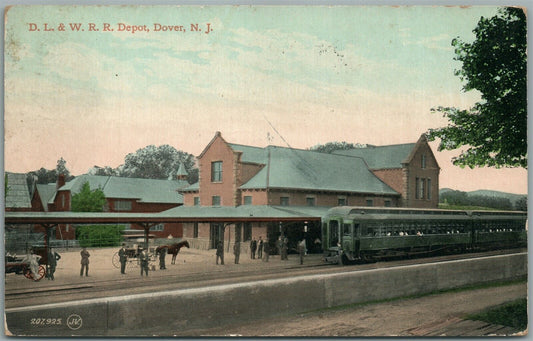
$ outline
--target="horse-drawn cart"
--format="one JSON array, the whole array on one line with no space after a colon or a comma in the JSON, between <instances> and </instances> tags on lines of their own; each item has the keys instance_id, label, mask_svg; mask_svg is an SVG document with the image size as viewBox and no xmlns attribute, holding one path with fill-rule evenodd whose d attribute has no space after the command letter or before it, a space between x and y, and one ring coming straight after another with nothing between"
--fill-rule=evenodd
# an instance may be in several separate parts
<instances>
[{"instance_id":1,"label":"horse-drawn cart","mask_svg":"<svg viewBox=\"0 0 533 341\"><path fill-rule=\"evenodd\" d=\"M159 255L160 250L165 249L165 254L172 255L172 264L175 264L176 259L177 255L182 247L190 248L188 241L182 240L180 242L168 245L161 245L157 247L149 246L148 248L149 264L149 268L151 269L155 268L155 263ZM125 248L127 257L126 268L140 267L140 244L136 244L139 242L125 241ZM116 268L120 268L120 258L118 250L113 256L112 259L113 266Z\"/></svg>"},{"instance_id":2,"label":"horse-drawn cart","mask_svg":"<svg viewBox=\"0 0 533 341\"><path fill-rule=\"evenodd\" d=\"M46 269L44 264L43 266L43 257L36 255L19 256L15 255L11 255L7 254L5 257L5 273L12 273L24 275L26 278L37 281L41 280L46 274ZM39 262L37 273L32 272L31 267L31 261L30 257L39 257L38 263Z\"/></svg>"},{"instance_id":3,"label":"horse-drawn cart","mask_svg":"<svg viewBox=\"0 0 533 341\"><path fill-rule=\"evenodd\" d=\"M140 267L140 255L142 251L141 248L144 243L140 242L137 238L129 238L124 241L126 254L127 257L126 266L128 268ZM147 250L149 258L149 268L153 268L154 265L157 258L157 254L155 252L155 248L149 246ZM112 263L115 268L120 268L120 257L118 251L113 254ZM131 235L130 237L136 237L138 236ZM153 238L151 235L149 238Z\"/></svg>"}]
</instances>

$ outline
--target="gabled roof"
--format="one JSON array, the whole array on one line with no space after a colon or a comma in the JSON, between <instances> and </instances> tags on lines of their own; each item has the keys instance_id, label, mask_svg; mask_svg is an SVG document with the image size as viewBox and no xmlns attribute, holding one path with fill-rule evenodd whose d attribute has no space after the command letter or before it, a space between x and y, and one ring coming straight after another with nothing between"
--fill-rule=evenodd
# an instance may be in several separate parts
<instances>
[{"instance_id":1,"label":"gabled roof","mask_svg":"<svg viewBox=\"0 0 533 341\"><path fill-rule=\"evenodd\" d=\"M26 174L10 173L6 172L7 176L7 187L8 185L7 195L5 199L5 207L8 208L25 208L23 209L31 208L31 200L26 178Z\"/></svg>"},{"instance_id":2,"label":"gabled roof","mask_svg":"<svg viewBox=\"0 0 533 341\"><path fill-rule=\"evenodd\" d=\"M77 177L60 188L59 191L71 191L72 195L80 192L82 187L85 182L89 183L91 190L100 189L103 191L106 198L131 199L136 199L141 202L152 203L170 203L179 204L183 203L183 199L182 195L178 193L179 189L189 184L185 181L175 180L163 180L119 177L109 176L82 175Z\"/></svg>"},{"instance_id":3,"label":"gabled roof","mask_svg":"<svg viewBox=\"0 0 533 341\"><path fill-rule=\"evenodd\" d=\"M50 184L38 184L36 185L42 205L45 211L48 211L48 203L53 203L53 198L55 197L56 191L56 186L55 182Z\"/></svg>"},{"instance_id":4,"label":"gabled roof","mask_svg":"<svg viewBox=\"0 0 533 341\"><path fill-rule=\"evenodd\" d=\"M402 144L385 146L372 146L365 148L360 148L348 150L339 150L332 152L337 155L343 155L363 158L370 169L386 169L401 168L403 163L408 162L408 158L415 147L417 143L410 143L406 144Z\"/></svg>"},{"instance_id":5,"label":"gabled roof","mask_svg":"<svg viewBox=\"0 0 533 341\"><path fill-rule=\"evenodd\" d=\"M267 188L286 189L294 189L351 192L394 195L400 194L383 182L372 173L361 158L338 155L280 147L269 146L265 150L267 165L260 170L254 177L240 187L242 189L263 189Z\"/></svg>"},{"instance_id":6,"label":"gabled roof","mask_svg":"<svg viewBox=\"0 0 533 341\"><path fill-rule=\"evenodd\" d=\"M241 161L242 162L254 163L261 164L266 164L268 160L268 153L266 148L255 147L228 143L229 146L235 151L242 152Z\"/></svg>"}]
</instances>

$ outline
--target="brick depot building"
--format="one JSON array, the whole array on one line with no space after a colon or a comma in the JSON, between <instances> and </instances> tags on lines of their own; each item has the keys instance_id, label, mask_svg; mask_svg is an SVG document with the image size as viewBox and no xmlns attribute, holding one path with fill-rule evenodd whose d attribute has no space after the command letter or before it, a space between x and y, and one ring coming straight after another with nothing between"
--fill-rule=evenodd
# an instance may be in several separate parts
<instances>
[{"instance_id":1,"label":"brick depot building","mask_svg":"<svg viewBox=\"0 0 533 341\"><path fill-rule=\"evenodd\" d=\"M433 208L438 207L439 166L425 136L421 136L416 143L382 146L372 146L350 150L340 150L330 154L313 151L271 146L264 148L228 143L218 131L198 157L199 182L179 191L183 194L183 206L166 212L178 214L194 207L199 214L218 209L230 210L244 206L271 207L301 212L312 210L318 215L334 206L373 206L396 207ZM235 224L235 228L226 229L224 224L197 222L183 224L183 236L198 248L213 248L217 240L224 238L228 250L233 242L244 242L244 250L252 238L267 237L271 242L283 234L295 243L306 231L306 239L312 241L320 236L320 225L303 222L287 224L275 223L273 218L270 222L248 222Z\"/></svg>"},{"instance_id":2,"label":"brick depot building","mask_svg":"<svg viewBox=\"0 0 533 341\"><path fill-rule=\"evenodd\" d=\"M183 205L183 198L178 190L189 185L186 180L187 174L181 164L176 180L162 180L118 177L112 176L81 175L66 183L64 175L59 175L57 183L45 184L36 184L31 202L32 211L55 212L70 211L72 197L81 191L83 184L88 183L91 190L100 189L104 194L106 201L103 211L111 213L158 213ZM177 222L160 224L150 227L150 233L159 238L182 237L182 224ZM75 239L75 226L68 224L59 224L53 234L56 239ZM139 230L142 234L143 227L135 224L120 224L126 226L126 229ZM35 229L43 229L38 225Z\"/></svg>"}]
</instances>

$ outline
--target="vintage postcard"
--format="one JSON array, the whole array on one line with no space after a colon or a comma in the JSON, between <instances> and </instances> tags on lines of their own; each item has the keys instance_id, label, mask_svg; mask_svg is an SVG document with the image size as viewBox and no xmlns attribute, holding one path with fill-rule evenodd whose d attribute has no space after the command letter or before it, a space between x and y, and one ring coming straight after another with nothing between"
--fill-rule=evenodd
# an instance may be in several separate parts
<instances>
[{"instance_id":1,"label":"vintage postcard","mask_svg":"<svg viewBox=\"0 0 533 341\"><path fill-rule=\"evenodd\" d=\"M35 337L178 336L379 337L525 335L527 331L527 8L494 6L214 5L15 5L4 8L4 258L4 335ZM511 306L513 318L486 320L485 313L502 306Z\"/></svg>"}]
</instances>

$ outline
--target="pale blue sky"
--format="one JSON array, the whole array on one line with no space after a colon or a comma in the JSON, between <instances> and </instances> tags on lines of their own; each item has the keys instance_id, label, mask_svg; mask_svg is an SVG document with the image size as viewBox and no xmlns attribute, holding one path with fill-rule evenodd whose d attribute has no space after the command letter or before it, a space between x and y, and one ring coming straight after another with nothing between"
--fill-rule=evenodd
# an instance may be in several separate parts
<instances>
[{"instance_id":1,"label":"pale blue sky","mask_svg":"<svg viewBox=\"0 0 533 341\"><path fill-rule=\"evenodd\" d=\"M478 99L476 93L463 94L461 81L452 72L461 66L455 60L451 40L458 36L465 40L473 40L472 32L481 16L494 16L497 7L361 7L353 6L313 7L309 6L143 7L135 6L113 7L11 7L7 14L5 57L5 168L9 171L25 172L43 167L52 168L61 155L67 162L67 167L76 175L85 173L93 165L116 167L123 162L125 155L149 144L168 144L197 156L218 130L230 142L260 146L273 144L304 148L334 140L382 145L413 142L428 129L445 125L444 118L429 112L432 107L446 105L467 108ZM446 152L437 156L442 168L441 187L460 187ZM512 192L527 193L527 173L514 170ZM154 32L154 23L183 25L187 32ZM118 23L147 26L151 32L118 32ZM208 22L213 32L190 32L191 23L205 29ZM84 32L72 32L68 23L83 23ZM95 23L100 32L88 32L88 23ZM103 32L103 23L109 23L115 32ZM37 24L41 32L29 32L30 23ZM67 24L66 32L57 31L59 23ZM43 32L45 22L56 31ZM274 125L283 138L276 134L268 122ZM472 189L489 187L481 182Z\"/></svg>"}]
</instances>

